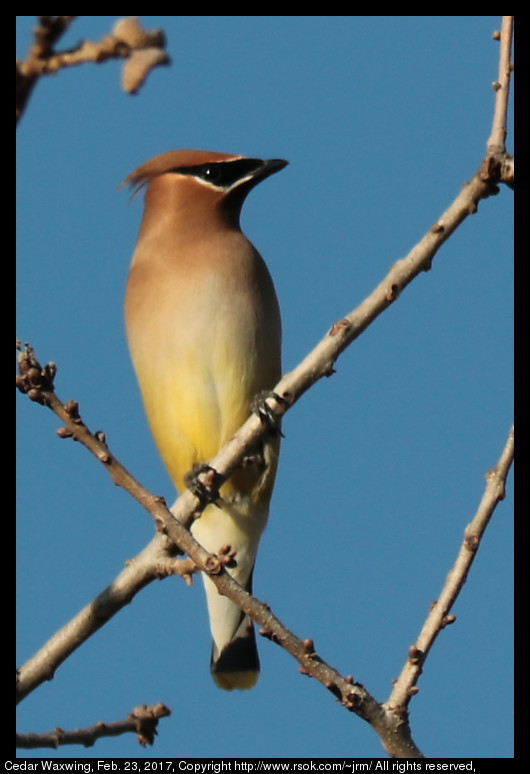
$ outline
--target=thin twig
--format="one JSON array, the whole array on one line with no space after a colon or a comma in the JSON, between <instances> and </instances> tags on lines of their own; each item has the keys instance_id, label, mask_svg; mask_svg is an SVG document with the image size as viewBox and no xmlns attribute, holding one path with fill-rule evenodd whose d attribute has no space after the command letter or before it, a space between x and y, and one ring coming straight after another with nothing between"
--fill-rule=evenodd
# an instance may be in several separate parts
<instances>
[{"instance_id":1,"label":"thin twig","mask_svg":"<svg viewBox=\"0 0 530 774\"><path fill-rule=\"evenodd\" d=\"M34 30L34 38L29 50L26 60L16 62L16 123L21 118L30 96L39 76L32 63L46 58L52 50L55 43L69 27L76 16L40 16L38 25Z\"/></svg>"},{"instance_id":2,"label":"thin twig","mask_svg":"<svg viewBox=\"0 0 530 774\"><path fill-rule=\"evenodd\" d=\"M110 59L126 59L122 76L122 86L127 93L136 93L151 70L156 66L170 64L170 59L165 50L165 36L161 30L148 31L143 29L135 16L116 21L111 34L104 35L100 41L82 41L76 46L68 50L54 51L54 45L77 17L73 16L40 16L38 25L34 31L34 39L25 60L16 61L16 121L18 122L23 113L30 95L37 81L41 76L53 74L65 68L90 62L101 63Z\"/></svg>"},{"instance_id":3,"label":"thin twig","mask_svg":"<svg viewBox=\"0 0 530 774\"><path fill-rule=\"evenodd\" d=\"M495 90L495 102L491 133L487 143L487 148L490 155L506 153L507 119L510 84L512 68L511 57L511 51L513 32L513 16L503 16L500 32L494 35L500 42L498 79L492 83Z\"/></svg>"},{"instance_id":4,"label":"thin twig","mask_svg":"<svg viewBox=\"0 0 530 774\"><path fill-rule=\"evenodd\" d=\"M498 503L505 497L506 480L513 460L514 450L514 429L512 425L503 451L495 467L487 472L485 491L474 517L465 530L464 537L455 562L448 575L438 598L433 604L416 642L409 650L409 656L398 679L385 705L390 711L403 714L407 707L421 673L427 655L440 631L456 619L450 612L462 588L480 545L481 539Z\"/></svg>"},{"instance_id":5,"label":"thin twig","mask_svg":"<svg viewBox=\"0 0 530 774\"><path fill-rule=\"evenodd\" d=\"M135 708L124 720L107 723L99 722L88 728L66 731L60 728L56 728L49 732L43 733L16 733L16 746L23 749L52 748L70 744L78 744L88 747L92 746L97 739L122 735L126 733L137 733L138 743L143 746L152 745L157 734L157 726L160 718L169 716L171 712L164 704L160 703L149 707L142 705Z\"/></svg>"}]
</instances>

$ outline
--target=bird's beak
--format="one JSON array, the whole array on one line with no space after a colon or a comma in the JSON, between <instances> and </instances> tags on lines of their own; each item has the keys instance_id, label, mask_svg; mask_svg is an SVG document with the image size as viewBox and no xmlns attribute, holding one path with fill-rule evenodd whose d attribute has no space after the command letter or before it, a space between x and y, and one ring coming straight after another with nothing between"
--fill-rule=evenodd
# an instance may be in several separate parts
<instances>
[{"instance_id":1,"label":"bird's beak","mask_svg":"<svg viewBox=\"0 0 530 774\"><path fill-rule=\"evenodd\" d=\"M262 161L262 166L258 168L255 172L253 176L260 180L265 178L279 171L288 165L288 161L281 159L270 159Z\"/></svg>"},{"instance_id":2,"label":"bird's beak","mask_svg":"<svg viewBox=\"0 0 530 774\"><path fill-rule=\"evenodd\" d=\"M237 192L246 196L250 190L263 180L284 168L289 163L281 159L257 160L256 158L254 168L249 172L247 177L242 179L239 185L234 189L233 193L237 195Z\"/></svg>"}]
</instances>

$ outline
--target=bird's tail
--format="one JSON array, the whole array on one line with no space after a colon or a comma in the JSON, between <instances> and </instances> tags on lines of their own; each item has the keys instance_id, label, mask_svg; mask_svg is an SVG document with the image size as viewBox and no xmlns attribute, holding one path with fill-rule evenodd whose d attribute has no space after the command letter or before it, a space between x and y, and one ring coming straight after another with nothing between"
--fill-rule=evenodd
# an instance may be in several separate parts
<instances>
[{"instance_id":1,"label":"bird's tail","mask_svg":"<svg viewBox=\"0 0 530 774\"><path fill-rule=\"evenodd\" d=\"M203 573L211 633L213 642L210 666L214 681L221 688L227 690L251 688L257 682L260 666L253 622L234 602L220 593L211 579ZM267 510L263 507L251 509L243 516L235 510L234 505L223 502L221 506L209 505L192 526L192 532L198 541L210 552L217 553L222 546L230 546L233 558L226 568L229 574L250 593L252 593L252 577L259 539L267 520Z\"/></svg>"},{"instance_id":2,"label":"bird's tail","mask_svg":"<svg viewBox=\"0 0 530 774\"><path fill-rule=\"evenodd\" d=\"M260 665L253 621L230 600L220 596L215 586L209 579L204 578L212 631L212 649L210 665L212 676L217 686L226 690L243 690L252 688L258 680ZM247 591L251 594L251 576L247 584ZM224 621L219 620L224 613Z\"/></svg>"}]
</instances>

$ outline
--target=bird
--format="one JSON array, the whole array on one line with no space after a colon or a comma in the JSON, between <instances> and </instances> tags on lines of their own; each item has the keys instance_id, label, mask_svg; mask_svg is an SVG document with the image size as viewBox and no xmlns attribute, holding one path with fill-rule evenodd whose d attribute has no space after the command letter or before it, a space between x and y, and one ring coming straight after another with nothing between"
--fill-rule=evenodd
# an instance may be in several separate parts
<instances>
[{"instance_id":1,"label":"bird","mask_svg":"<svg viewBox=\"0 0 530 774\"><path fill-rule=\"evenodd\" d=\"M160 455L178 494L186 489L189 473L212 458L252 413L256 397L271 391L281 376L281 315L274 284L264 259L240 229L240 211L248 193L259 183L288 164L284 159L260 159L209 151L175 150L156 156L133 171L124 182L135 190L145 189L144 210L128 276L125 295L125 325L129 349L149 425ZM191 527L192 534L208 552L228 554L227 572L252 594L252 577L260 537L266 525L277 468L281 433L272 426L255 454L220 487L218 500L207 505ZM228 690L252 688L257 681L260 667L253 622L234 602L219 594L213 582L203 573L212 642L210 670L217 687Z\"/></svg>"}]
</instances>

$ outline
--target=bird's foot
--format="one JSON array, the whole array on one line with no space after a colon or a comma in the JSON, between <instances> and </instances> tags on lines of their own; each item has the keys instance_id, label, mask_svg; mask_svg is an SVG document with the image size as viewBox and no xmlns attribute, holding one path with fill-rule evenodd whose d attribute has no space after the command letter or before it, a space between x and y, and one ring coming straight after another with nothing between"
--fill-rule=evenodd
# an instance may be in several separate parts
<instances>
[{"instance_id":1,"label":"bird's foot","mask_svg":"<svg viewBox=\"0 0 530 774\"><path fill-rule=\"evenodd\" d=\"M203 505L216 504L219 497L219 493L220 477L216 470L207 464L201 463L196 465L185 475L184 480L187 487L199 500Z\"/></svg>"},{"instance_id":2,"label":"bird's foot","mask_svg":"<svg viewBox=\"0 0 530 774\"><path fill-rule=\"evenodd\" d=\"M285 398L272 391L262 391L253 398L251 405L251 409L259 418L262 423L268 426L269 430L275 435L279 435L283 437L281 430L281 418L267 402L267 398L272 398L280 405L289 406L289 401Z\"/></svg>"},{"instance_id":3,"label":"bird's foot","mask_svg":"<svg viewBox=\"0 0 530 774\"><path fill-rule=\"evenodd\" d=\"M237 552L232 549L231 545L228 544L221 546L217 553L217 556L223 565L224 566L233 567L237 565L235 558Z\"/></svg>"}]
</instances>

